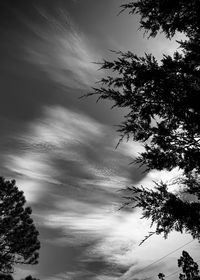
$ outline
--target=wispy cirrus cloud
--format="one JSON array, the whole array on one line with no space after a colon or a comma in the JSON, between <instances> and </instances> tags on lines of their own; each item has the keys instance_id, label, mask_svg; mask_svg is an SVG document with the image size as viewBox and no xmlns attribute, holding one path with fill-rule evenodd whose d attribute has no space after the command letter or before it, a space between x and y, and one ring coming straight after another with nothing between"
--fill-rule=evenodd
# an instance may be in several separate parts
<instances>
[{"instance_id":1,"label":"wispy cirrus cloud","mask_svg":"<svg viewBox=\"0 0 200 280\"><path fill-rule=\"evenodd\" d=\"M87 245L88 249L82 252L79 261L86 267L96 255L95 262L99 258L103 258L103 262L123 266L124 261L120 261L120 254L128 245L130 241L126 231L119 232L119 223L127 223L123 213L119 213L120 197L117 190L130 184L132 178L126 178L127 172L126 168L121 168L128 159L123 153L114 149L115 138L107 136L111 132L110 128L80 112L76 112L59 106L44 107L43 116L31 124L26 134L18 136L15 140L20 142L23 150L8 156L6 167L15 177L20 188L24 190L28 202L33 204L39 210L34 211L37 223L41 226L50 229L60 229L61 234L50 239L45 238L44 242L58 246L78 246ZM115 244L115 248L110 244Z\"/></svg>"},{"instance_id":2,"label":"wispy cirrus cloud","mask_svg":"<svg viewBox=\"0 0 200 280\"><path fill-rule=\"evenodd\" d=\"M16 174L17 184L24 190L28 201L33 204L35 209L34 213L37 224L42 228L49 231L54 231L54 235L50 237L42 236L42 242L48 246L63 248L82 248L76 260L79 264L76 270L80 272L73 279L80 279L79 275L87 275L87 279L114 279L123 275L126 270L127 272L122 279L128 279L140 266L152 261L155 257L153 252L146 258L146 262L142 262L146 251L138 250L138 245L148 231L149 221L141 220L139 212L118 211L121 204L120 193L116 191L133 183L139 184L146 179L147 184L151 179L156 177L156 174L143 175L138 177L136 168L134 176L134 166L128 166L129 161L136 156L134 146L123 144L118 150L114 150L116 137L107 137L111 132L110 128L102 124L81 112L70 110L60 106L47 107L43 108L43 116L31 124L26 134L19 136L14 140L22 142L23 150L9 156L7 160L7 169ZM66 269L63 263L62 267L63 274ZM93 267L99 272L94 274ZM149 243L146 249L152 248ZM57 277L62 279L62 275ZM56 276L57 271L55 267Z\"/></svg>"},{"instance_id":3,"label":"wispy cirrus cloud","mask_svg":"<svg viewBox=\"0 0 200 280\"><path fill-rule=\"evenodd\" d=\"M44 111L44 118L35 123L31 124L29 129L29 133L19 136L16 140L22 143L23 151L19 154L7 155L6 167L16 174L20 175L18 181L22 182L22 176L27 184L27 180L38 183L49 184L61 184L63 181L62 169L65 169L65 165L71 163L71 172L73 172L73 163L78 163L74 167L77 173L80 171L80 179L86 177L87 179L87 170L88 168L85 161L84 155L81 155L81 149L82 145L86 147L103 133L103 126L83 114L81 114L59 107L50 108L48 106ZM27 192L26 194L28 199L34 202L34 198L30 196L31 190L26 188ZM38 191L42 193L44 188L39 188ZM83 147L82 154L84 149Z\"/></svg>"},{"instance_id":4,"label":"wispy cirrus cloud","mask_svg":"<svg viewBox=\"0 0 200 280\"><path fill-rule=\"evenodd\" d=\"M90 40L80 31L78 31L70 18L66 8L62 7L56 9L55 13L48 12L39 7L37 9L43 24L39 26L35 23L30 22L27 18L25 21L29 28L36 34L38 39L35 38L27 42L25 49L27 54L26 59L39 67L49 75L50 79L62 86L77 89L87 89L99 79L99 72L97 72L98 67L94 62L99 61L101 57L92 47L90 44Z\"/></svg>"}]
</instances>

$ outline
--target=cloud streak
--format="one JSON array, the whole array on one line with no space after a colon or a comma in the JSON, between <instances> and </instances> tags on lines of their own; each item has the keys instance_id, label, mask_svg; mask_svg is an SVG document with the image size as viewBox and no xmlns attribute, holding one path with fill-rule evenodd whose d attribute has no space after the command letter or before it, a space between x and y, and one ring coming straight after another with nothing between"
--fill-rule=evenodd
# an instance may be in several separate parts
<instances>
[{"instance_id":1,"label":"cloud streak","mask_svg":"<svg viewBox=\"0 0 200 280\"><path fill-rule=\"evenodd\" d=\"M93 260L103 259L103 262L127 267L128 254L124 255L130 243L134 244L136 235L139 235L139 226L137 232L133 233L133 225L128 227L129 219L123 212L118 212L120 201L118 190L131 183L131 179L126 177L127 171L121 168L128 159L121 151L114 151L114 144L115 138L106 138L111 129L80 112L76 112L59 106L53 107L44 107L43 116L29 126L26 134L17 137L15 141L20 142L24 149L20 152L9 155L6 166L12 174L16 174L17 183L24 191L29 203L35 205L36 210L34 211L37 223L42 227L54 230L60 229L62 234L49 239L45 237L45 242L59 246L85 246L89 247L80 255L80 262L86 265ZM123 224L124 230L118 225Z\"/></svg>"},{"instance_id":2,"label":"cloud streak","mask_svg":"<svg viewBox=\"0 0 200 280\"><path fill-rule=\"evenodd\" d=\"M116 191L133 183L138 184L143 183L148 186L152 179L159 179L160 176L168 178L168 174L153 172L137 178L138 169L133 177L134 167L127 164L136 157L135 145L123 143L118 150L114 150L115 139L112 134L108 139L107 135L111 133L110 128L102 124L83 113L78 111L73 111L60 106L45 106L43 110L43 116L29 126L26 134L16 137L15 142L19 141L24 148L21 152L9 155L6 166L12 174L15 173L18 185L23 189L28 200L35 208L34 213L37 224L46 231L55 232L49 237L42 234L42 242L48 246L63 248L84 248L76 259L79 264L79 272L74 279L79 279L82 271L82 276L85 272L88 279L114 279L121 276L123 280L131 278L140 265L147 251L137 248L140 242L147 233L150 223L140 219L140 212L118 211L121 203L120 193ZM155 257L153 252L146 257L146 263L151 262ZM91 262L98 272L96 276L90 266ZM145 250L153 247L149 243ZM64 264L62 268L64 274L65 268ZM156 249L158 242L153 245Z\"/></svg>"},{"instance_id":3,"label":"cloud streak","mask_svg":"<svg viewBox=\"0 0 200 280\"><path fill-rule=\"evenodd\" d=\"M64 87L76 89L87 89L99 79L99 73L97 72L98 66L93 62L101 60L98 54L94 51L85 35L79 31L77 29L70 18L65 8L58 8L54 14L47 12L40 7L37 9L43 23L43 27L39 26L26 19L26 23L29 27L37 36L38 40L35 38L26 43L27 60L34 64L35 64L49 75L50 79Z\"/></svg>"}]
</instances>

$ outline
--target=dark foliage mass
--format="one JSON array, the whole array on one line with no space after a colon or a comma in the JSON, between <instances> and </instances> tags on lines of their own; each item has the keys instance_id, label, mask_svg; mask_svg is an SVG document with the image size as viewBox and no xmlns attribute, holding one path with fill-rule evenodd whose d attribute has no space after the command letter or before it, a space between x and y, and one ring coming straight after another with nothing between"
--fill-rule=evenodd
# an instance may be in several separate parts
<instances>
[{"instance_id":1,"label":"dark foliage mass","mask_svg":"<svg viewBox=\"0 0 200 280\"><path fill-rule=\"evenodd\" d=\"M13 280L15 279L11 276L13 275L8 274L0 274L0 280ZM20 280L40 280L36 278L35 278L30 275L26 277Z\"/></svg>"},{"instance_id":2,"label":"dark foliage mass","mask_svg":"<svg viewBox=\"0 0 200 280\"><path fill-rule=\"evenodd\" d=\"M181 0L177 1L171 0L139 0L122 5L122 11L127 10L131 14L137 13L141 16L140 25L151 36L155 36L160 31L170 38L177 32L185 33L187 40L178 42L180 46L173 56L166 55L159 61L151 54L140 57L130 52L116 52L117 58L113 61L104 61L101 65L102 69L108 71L108 76L100 80L100 87L96 88L89 95L97 94L99 98L114 101L113 107L125 108L130 111L124 118L124 122L118 127L122 137L138 141L144 145L145 151L136 159L136 163L146 166L147 170L166 170L170 171L175 168L182 170L183 175L176 183L184 187L184 191L195 197L194 201L184 201L179 194L173 194L168 191L167 185L161 182L154 191L141 188L130 187L126 196L126 205L138 206L142 208L144 217L151 218L156 225L156 234L164 233L165 238L171 230L190 232L194 238L200 238L200 206L199 202L200 194L200 47L200 0Z\"/></svg>"},{"instance_id":3,"label":"dark foliage mass","mask_svg":"<svg viewBox=\"0 0 200 280\"><path fill-rule=\"evenodd\" d=\"M38 251L40 247L40 243L38 239L38 233L31 217L32 211L30 207L24 207L26 201L23 192L18 190L17 186L15 185L15 181L6 181L4 178L0 177L0 273L0 279L13 279L9 274L14 272L14 265L19 264L37 264L39 256Z\"/></svg>"},{"instance_id":4,"label":"dark foliage mass","mask_svg":"<svg viewBox=\"0 0 200 280\"><path fill-rule=\"evenodd\" d=\"M14 280L13 277L9 274L5 275L7 274L0 274L0 280Z\"/></svg>"},{"instance_id":5,"label":"dark foliage mass","mask_svg":"<svg viewBox=\"0 0 200 280\"><path fill-rule=\"evenodd\" d=\"M167 37L172 37L177 31L186 33L186 35L190 35L199 32L200 24L200 20L199 16L200 12L200 4L198 0L190 0L192 1L184 0L180 0L176 1L172 0L140 0L136 1L131 1L128 3L121 6L123 10L128 10L131 15L137 13L141 16L140 23L141 28L144 28L145 31L150 32L150 36L155 36L160 30L164 32Z\"/></svg>"},{"instance_id":6,"label":"dark foliage mass","mask_svg":"<svg viewBox=\"0 0 200 280\"><path fill-rule=\"evenodd\" d=\"M24 279L21 280L40 280L35 278L34 278L30 275L28 276Z\"/></svg>"}]
</instances>

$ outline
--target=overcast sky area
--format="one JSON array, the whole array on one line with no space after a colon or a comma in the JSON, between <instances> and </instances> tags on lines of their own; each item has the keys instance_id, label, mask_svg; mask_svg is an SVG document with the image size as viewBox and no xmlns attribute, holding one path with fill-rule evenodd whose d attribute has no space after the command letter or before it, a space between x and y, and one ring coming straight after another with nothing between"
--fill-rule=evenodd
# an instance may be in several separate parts
<instances>
[{"instance_id":1,"label":"overcast sky area","mask_svg":"<svg viewBox=\"0 0 200 280\"><path fill-rule=\"evenodd\" d=\"M176 41L167 41L161 34L155 39L147 40L142 31L138 31L138 17L124 13L118 16L122 0L1 0L0 5L0 85L1 89L0 116L1 137L0 142L1 162L0 160L1 176L10 179L16 179L18 187L24 191L28 204L33 208L33 217L40 234L41 247L39 265L18 267L15 273L16 279L30 275L46 280L111 280L156 279L158 273L163 271L167 275L177 270L177 260L183 249L187 250L195 260L199 260L199 245L195 241L178 250L161 261L145 269L151 263L192 240L191 236L172 233L166 241L160 236L151 237L141 247L137 246L149 231L150 222L143 220L138 210L118 210L122 202L120 189L133 185L152 186L152 180L168 180L179 173L176 169L171 173L153 171L147 174L131 163L142 149L139 144L132 142L124 142L115 150L119 137L115 126L123 120L124 111L117 109L109 110L113 103L105 102L96 103L96 97L80 99L83 94L90 92L92 86L98 86L97 81L106 74L98 69L96 62L116 57L110 50L123 51L130 50L139 55L151 52L160 60L162 53L172 54L177 46ZM178 273L168 279L178 279Z\"/></svg>"}]
</instances>

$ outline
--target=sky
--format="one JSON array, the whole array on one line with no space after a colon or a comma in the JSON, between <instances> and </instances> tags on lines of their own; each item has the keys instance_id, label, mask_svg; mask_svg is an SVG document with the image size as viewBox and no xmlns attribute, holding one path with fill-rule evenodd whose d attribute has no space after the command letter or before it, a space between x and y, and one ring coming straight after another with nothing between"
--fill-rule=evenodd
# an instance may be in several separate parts
<instances>
[{"instance_id":1,"label":"sky","mask_svg":"<svg viewBox=\"0 0 200 280\"><path fill-rule=\"evenodd\" d=\"M155 279L158 273L162 272L168 275L177 270L177 259L181 254L183 248L147 268L148 265L192 240L191 235L172 233L166 241L161 236L154 236L139 247L141 241L149 231L150 222L142 219L139 210L119 210L122 202L120 190L131 185L152 187L152 180L170 181L173 176L178 176L179 171L174 169L173 173L152 171L146 174L134 164L130 164L142 150L141 145L131 141L122 143L115 149L120 137L115 128L123 119L125 111L117 109L110 110L112 103L106 102L96 103L96 97L79 98L90 91L105 74L95 62L114 58L114 54L109 50L122 51L130 50L139 55L151 52L160 60L162 53L172 54L177 46L176 40L167 41L162 34L155 39L147 39L139 29L138 17L124 13L119 15L121 0L17 0L1 0L0 5L0 85L1 89L0 116L1 137L0 142L1 159L0 163L1 175L9 179L16 179L18 188L24 191L28 204L32 207L34 221L40 233L41 248L39 264L34 266L15 267L15 280L30 275L45 280L112 280ZM194 241L184 247L196 260L200 259L198 243ZM176 279L178 273L168 279Z\"/></svg>"}]
</instances>

